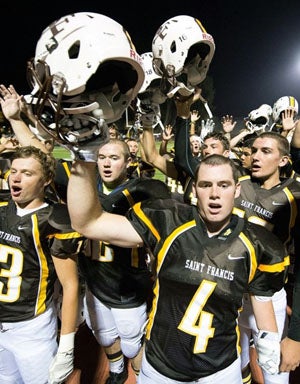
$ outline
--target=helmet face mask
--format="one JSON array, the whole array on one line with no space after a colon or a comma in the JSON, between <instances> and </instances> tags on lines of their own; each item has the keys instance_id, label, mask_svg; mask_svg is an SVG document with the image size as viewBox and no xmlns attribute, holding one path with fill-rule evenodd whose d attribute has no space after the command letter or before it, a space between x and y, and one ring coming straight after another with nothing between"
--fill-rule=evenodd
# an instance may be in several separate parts
<instances>
[{"instance_id":1,"label":"helmet face mask","mask_svg":"<svg viewBox=\"0 0 300 384\"><path fill-rule=\"evenodd\" d=\"M57 136L57 140L68 144L70 137L72 142L92 139L94 135L99 133L99 127L103 127L103 121L109 123L118 120L131 102L136 96L144 80L144 72L141 58L136 51L128 33L119 23L108 17L100 14L85 12L80 12L65 16L54 22L43 31L37 45L34 59L28 63L28 81L32 87L33 110L41 126L51 134ZM53 123L49 125L42 117L46 112L53 117ZM89 124L90 139L85 133ZM75 125L69 122L78 121ZM77 134L81 128L82 134Z\"/></svg>"}]
</instances>

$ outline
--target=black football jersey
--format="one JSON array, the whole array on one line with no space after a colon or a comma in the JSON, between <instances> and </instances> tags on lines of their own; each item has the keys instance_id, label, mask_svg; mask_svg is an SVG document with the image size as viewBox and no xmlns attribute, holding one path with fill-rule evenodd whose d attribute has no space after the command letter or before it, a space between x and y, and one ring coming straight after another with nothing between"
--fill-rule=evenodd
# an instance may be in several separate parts
<instances>
[{"instance_id":1,"label":"black football jersey","mask_svg":"<svg viewBox=\"0 0 300 384\"><path fill-rule=\"evenodd\" d=\"M127 169L127 174L128 178L135 178L139 177L144 178L153 178L155 175L155 169L152 165L148 163L143 161L140 157L135 157L130 163Z\"/></svg>"},{"instance_id":2,"label":"black football jersey","mask_svg":"<svg viewBox=\"0 0 300 384\"><path fill-rule=\"evenodd\" d=\"M170 200L157 200L138 203L127 213L127 217L152 252L156 262L156 276L153 301L146 333L146 352L147 358L153 367L162 374L175 380L190 381L212 374L225 368L235 361L240 352L239 343L238 317L241 310L243 293L248 292L258 295L269 296L283 287L289 258L281 241L273 234L267 230L233 215L230 225L217 236L209 238L204 225L195 207Z\"/></svg>"},{"instance_id":3,"label":"black football jersey","mask_svg":"<svg viewBox=\"0 0 300 384\"><path fill-rule=\"evenodd\" d=\"M112 307L130 308L135 307L140 305L148 299L152 288L152 275L149 270L147 262L148 258L147 250L144 247L131 249L119 247L103 242L89 241L84 255L79 256L79 265L81 273L86 281L89 288L94 295L102 302ZM128 181L114 190L108 195L99 192L99 197L103 207L106 211L124 215L132 205L139 201L151 198L170 198L170 192L165 184L159 180L134 178Z\"/></svg>"},{"instance_id":4,"label":"black football jersey","mask_svg":"<svg viewBox=\"0 0 300 384\"><path fill-rule=\"evenodd\" d=\"M60 199L64 202L67 202L67 189L70 173L70 169L72 164L72 160L57 159L56 166L56 170L55 174L54 183L53 182L55 192Z\"/></svg>"},{"instance_id":5,"label":"black football jersey","mask_svg":"<svg viewBox=\"0 0 300 384\"><path fill-rule=\"evenodd\" d=\"M240 178L241 188L241 194L236 200L236 207L235 212L240 215L245 217L250 221L263 226L278 236L285 244L291 256L291 264L286 289L293 291L295 286L297 293L300 280L300 238L299 234L300 230L300 185L299 178L296 174L295 177L283 179L280 184L268 190L260 187L261 186L249 177L251 176L245 176ZM289 327L288 336L293 339L300 341L300 304L299 300L293 300L292 308L293 312Z\"/></svg>"},{"instance_id":6,"label":"black football jersey","mask_svg":"<svg viewBox=\"0 0 300 384\"><path fill-rule=\"evenodd\" d=\"M83 238L69 226L61 229L55 227L55 217L51 216L51 224L48 222L53 210L52 204L21 217L16 214L16 205L12 200L0 204L0 318L1 322L17 322L30 319L44 312L52 299L54 283L57 277L51 255L58 257L67 257L78 252L83 244Z\"/></svg>"},{"instance_id":7,"label":"black football jersey","mask_svg":"<svg viewBox=\"0 0 300 384\"><path fill-rule=\"evenodd\" d=\"M275 234L289 247L291 241L296 229L300 230L300 184L297 179L289 178L285 179L278 185L268 190L260 187L260 184L252 180L250 176L240 176L241 190L240 196L236 199L235 206L242 211L234 211L244 216L250 221L258 224L264 226Z\"/></svg>"}]
</instances>

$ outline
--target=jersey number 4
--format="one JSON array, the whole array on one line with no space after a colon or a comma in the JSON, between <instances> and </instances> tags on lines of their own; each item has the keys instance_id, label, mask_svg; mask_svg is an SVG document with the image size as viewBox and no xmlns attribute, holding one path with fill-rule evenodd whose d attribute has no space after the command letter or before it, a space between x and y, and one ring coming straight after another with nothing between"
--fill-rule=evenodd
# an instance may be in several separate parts
<instances>
[{"instance_id":1,"label":"jersey number 4","mask_svg":"<svg viewBox=\"0 0 300 384\"><path fill-rule=\"evenodd\" d=\"M214 336L215 328L212 328L213 314L202 310L208 299L213 292L216 286L216 283L205 280L203 280L200 285L192 299L177 329L196 337L196 340L194 346L193 353L205 353L209 339Z\"/></svg>"}]
</instances>

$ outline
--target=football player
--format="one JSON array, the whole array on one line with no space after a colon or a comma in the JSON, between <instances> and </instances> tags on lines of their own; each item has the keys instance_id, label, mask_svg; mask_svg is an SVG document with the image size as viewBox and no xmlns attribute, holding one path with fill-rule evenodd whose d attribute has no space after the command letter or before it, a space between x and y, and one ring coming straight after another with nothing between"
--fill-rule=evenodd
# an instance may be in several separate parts
<instances>
[{"instance_id":1,"label":"football player","mask_svg":"<svg viewBox=\"0 0 300 384\"><path fill-rule=\"evenodd\" d=\"M281 177L281 171L289 162L289 142L284 136L276 132L271 131L262 133L255 138L251 146L251 175L240 176L241 194L236 200L237 213L242 215L250 221L263 226L274 233L285 245L292 254L297 255L299 251L298 235L300 223L299 211L300 207L300 185L298 177L288 178ZM296 308L288 331L287 304L287 295L284 288L272 296L273 303L280 336L283 340L286 336L297 341L297 333L293 326L297 312ZM244 309L239 320L241 332L241 342L243 346L242 367L246 373L246 367L249 362L249 340L252 334L257 334L257 327L254 320L250 300L245 296ZM265 384L278 383L287 384L289 380L289 373L285 372L272 376L263 372ZM292 368L284 365L282 371L289 371L296 368L295 364ZM294 308L298 299L293 298ZM291 279L295 273L291 273Z\"/></svg>"},{"instance_id":2,"label":"football player","mask_svg":"<svg viewBox=\"0 0 300 384\"><path fill-rule=\"evenodd\" d=\"M8 202L0 203L0 248L1 252L0 269L0 283L1 287L0 304L0 382L5 383L19 382L34 384L49 383L53 384L62 383L73 370L74 342L78 311L78 291L77 254L83 244L83 237L72 230L65 205L50 202L45 198L46 190L54 177L55 159L33 146L19 147L13 154L9 178L11 197ZM61 319L60 338L58 334L57 314L54 305L53 297L54 287L57 276L63 289L62 314ZM57 347L57 337L60 343Z\"/></svg>"},{"instance_id":3,"label":"football player","mask_svg":"<svg viewBox=\"0 0 300 384\"><path fill-rule=\"evenodd\" d=\"M125 216L105 212L99 203L95 181L94 163L74 161L68 187L68 204L73 227L88 237L123 247L146 247L150 249L155 260L155 282L153 290L154 296L146 332L145 351L138 383L143 384L185 381L195 384L201 378L207 377L216 382L241 383L239 335L237 320L242 306L243 292L251 292L251 298L260 332L256 340L260 364L271 373L277 373L280 361L278 332L271 300L263 302L256 295L268 297L283 287L289 258L281 241L271 232L232 214L233 204L240 191L237 172L232 160L220 155L210 155L199 163L193 188L197 201L197 207L181 203L172 199L152 199L134 205Z\"/></svg>"},{"instance_id":4,"label":"football player","mask_svg":"<svg viewBox=\"0 0 300 384\"><path fill-rule=\"evenodd\" d=\"M124 383L128 377L127 358L131 359L131 364L134 371L138 376L141 362L142 349L145 327L148 317L148 305L151 301L151 290L153 282L153 278L147 263L149 256L145 247L126 248L114 245L104 241L89 241L85 254L79 257L79 267L87 285L85 300L85 317L88 325L92 330L99 344L103 346L109 361L109 368L110 372L105 384ZM164 183L158 180L145 178L128 178L128 168L131 163L129 148L126 142L116 139L111 139L108 143L101 144L98 151L97 166L99 175L97 187L100 200L106 212L113 212L119 215L125 215L128 209L137 202L152 198L170 198L170 192Z\"/></svg>"}]
</instances>

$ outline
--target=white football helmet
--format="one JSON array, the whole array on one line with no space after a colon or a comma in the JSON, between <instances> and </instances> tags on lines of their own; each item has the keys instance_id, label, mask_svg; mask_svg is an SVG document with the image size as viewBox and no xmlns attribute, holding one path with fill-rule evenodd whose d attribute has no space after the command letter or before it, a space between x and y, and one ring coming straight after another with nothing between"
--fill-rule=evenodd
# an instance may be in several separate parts
<instances>
[{"instance_id":1,"label":"white football helmet","mask_svg":"<svg viewBox=\"0 0 300 384\"><path fill-rule=\"evenodd\" d=\"M273 113L273 119L275 123L281 121L281 113L287 109L291 109L295 111L295 117L298 113L298 103L294 96L283 96L276 101L273 106L273 110L272 115Z\"/></svg>"},{"instance_id":2,"label":"white football helmet","mask_svg":"<svg viewBox=\"0 0 300 384\"><path fill-rule=\"evenodd\" d=\"M56 131L56 140L68 141L71 136L72 142L80 140L90 140L88 132L90 129L91 134L98 133L103 124L113 122L120 118L130 103L136 96L144 80L144 71L141 57L137 53L128 33L118 22L106 16L100 14L87 12L80 12L65 16L54 22L43 31L36 47L35 56L28 64L28 79L33 88L31 93L36 114L42 125L50 133ZM43 119L42 115L47 115L47 119ZM81 127L84 133L80 135ZM52 124L47 123L52 120Z\"/></svg>"},{"instance_id":3,"label":"white football helmet","mask_svg":"<svg viewBox=\"0 0 300 384\"><path fill-rule=\"evenodd\" d=\"M251 111L248 115L248 119L246 123L248 129L253 132L260 131L262 132L268 130L266 129L270 126L270 122L272 115L272 108L271 106L267 104L263 104L258 108L254 110Z\"/></svg>"},{"instance_id":4,"label":"white football helmet","mask_svg":"<svg viewBox=\"0 0 300 384\"><path fill-rule=\"evenodd\" d=\"M147 52L140 55L143 61L143 65L145 74L145 78L142 86L139 91L138 96L140 100L147 98L152 102L156 104L161 104L165 102L167 97L161 90L161 76L157 75L153 67L153 56L152 52Z\"/></svg>"},{"instance_id":5,"label":"white football helmet","mask_svg":"<svg viewBox=\"0 0 300 384\"><path fill-rule=\"evenodd\" d=\"M166 101L167 97L161 90L161 77L154 72L153 63L153 56L152 52L147 52L142 54L141 53L145 75L144 82L138 94L136 102L136 111L140 121L142 124L142 120L146 117L142 115L147 114L148 119L151 114L151 123L154 128L160 121L161 116L160 105Z\"/></svg>"},{"instance_id":6,"label":"white football helmet","mask_svg":"<svg viewBox=\"0 0 300 384\"><path fill-rule=\"evenodd\" d=\"M153 56L152 52L146 52L140 55L143 61L143 66L145 74L145 78L143 83L139 91L139 93L141 93L145 91L148 87L155 85L159 85L160 83L161 76L160 76L154 71L153 64Z\"/></svg>"},{"instance_id":7,"label":"white football helmet","mask_svg":"<svg viewBox=\"0 0 300 384\"><path fill-rule=\"evenodd\" d=\"M199 84L205 80L209 67L215 51L215 46L213 37L207 33L199 20L193 17L184 15L180 15L172 18L163 23L157 31L152 42L153 62L153 66L157 74L168 80L172 84L174 88L178 87L182 89L182 94L186 95L190 94L194 91L193 87Z\"/></svg>"}]
</instances>

